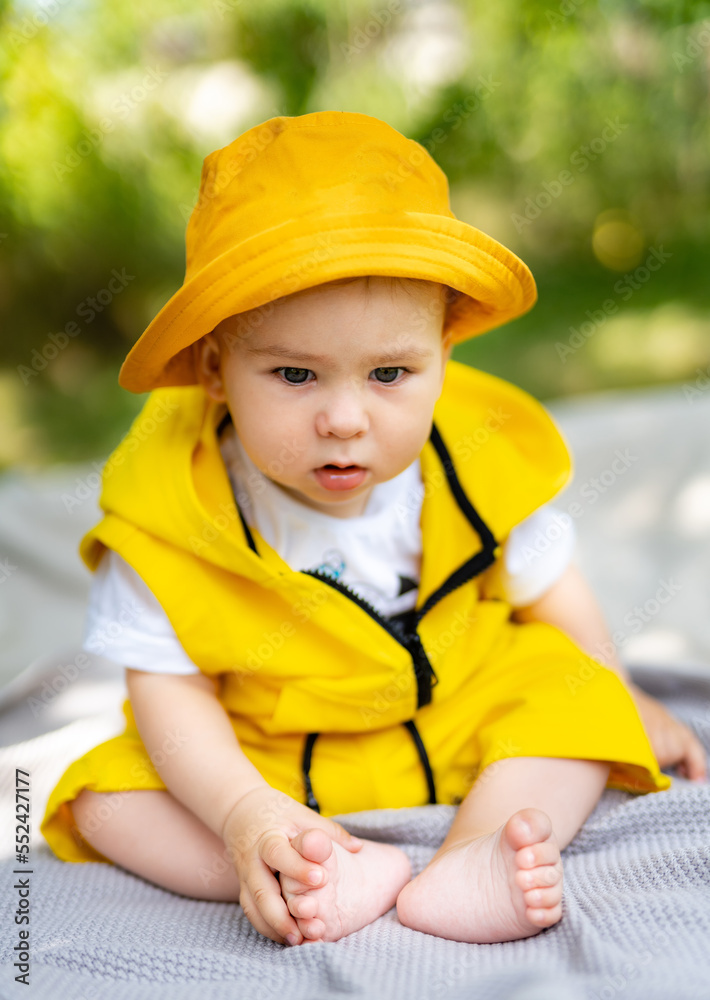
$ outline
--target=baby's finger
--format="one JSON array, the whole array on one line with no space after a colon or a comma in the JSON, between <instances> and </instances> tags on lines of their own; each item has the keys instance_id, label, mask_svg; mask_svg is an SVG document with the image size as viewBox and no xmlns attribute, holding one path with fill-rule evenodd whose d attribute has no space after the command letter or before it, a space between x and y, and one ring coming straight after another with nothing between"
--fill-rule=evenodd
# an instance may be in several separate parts
<instances>
[{"instance_id":1,"label":"baby's finger","mask_svg":"<svg viewBox=\"0 0 710 1000\"><path fill-rule=\"evenodd\" d=\"M691 780L701 780L706 779L707 773L706 754L704 748L698 739L691 733L685 747L684 764L685 762L687 777Z\"/></svg>"},{"instance_id":2,"label":"baby's finger","mask_svg":"<svg viewBox=\"0 0 710 1000\"><path fill-rule=\"evenodd\" d=\"M246 916L250 922L260 934L278 943L285 944L283 937L268 925L260 913L248 888L244 884L241 889L240 900L240 904Z\"/></svg>"},{"instance_id":3,"label":"baby's finger","mask_svg":"<svg viewBox=\"0 0 710 1000\"><path fill-rule=\"evenodd\" d=\"M291 915L281 893L280 884L267 867L259 863L253 866L243 887L240 901L247 917L258 931L273 940L284 943L288 935L293 935L296 940L288 943L301 943L302 936L295 920Z\"/></svg>"},{"instance_id":4,"label":"baby's finger","mask_svg":"<svg viewBox=\"0 0 710 1000\"><path fill-rule=\"evenodd\" d=\"M321 826L329 836L343 847L354 853L358 851L364 846L364 842L350 833L340 824L326 818L323 825L319 824L313 824Z\"/></svg>"},{"instance_id":5,"label":"baby's finger","mask_svg":"<svg viewBox=\"0 0 710 1000\"><path fill-rule=\"evenodd\" d=\"M294 847L290 843L285 835L273 834L263 839L259 845L259 856L266 865L284 875L289 876L304 884L313 887L319 887L325 884L328 878L326 870L318 863L307 859Z\"/></svg>"}]
</instances>

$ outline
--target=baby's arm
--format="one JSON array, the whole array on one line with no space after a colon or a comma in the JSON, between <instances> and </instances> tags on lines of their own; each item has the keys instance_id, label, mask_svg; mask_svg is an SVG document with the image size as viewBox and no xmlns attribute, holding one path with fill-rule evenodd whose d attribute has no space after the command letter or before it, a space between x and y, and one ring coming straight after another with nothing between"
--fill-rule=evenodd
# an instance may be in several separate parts
<instances>
[{"instance_id":1,"label":"baby's arm","mask_svg":"<svg viewBox=\"0 0 710 1000\"><path fill-rule=\"evenodd\" d=\"M593 592L579 569L572 562L561 577L538 599L530 605L514 609L512 619L519 622L541 621L557 626L590 655L606 664L623 679L633 696L656 756L661 767L677 766L679 772L692 780L700 780L706 777L705 751L700 742L690 730L666 711L663 705L636 686L619 660L602 612Z\"/></svg>"},{"instance_id":2,"label":"baby's arm","mask_svg":"<svg viewBox=\"0 0 710 1000\"><path fill-rule=\"evenodd\" d=\"M188 675L153 673L126 668L127 688L137 727L147 751L160 775L171 793L221 837L226 817L239 799L253 788L268 787L262 776L241 750L225 710L217 699L217 681L204 674Z\"/></svg>"},{"instance_id":3,"label":"baby's arm","mask_svg":"<svg viewBox=\"0 0 710 1000\"><path fill-rule=\"evenodd\" d=\"M287 934L302 936L281 895L281 888L273 872L283 872L307 884L309 872L319 870L323 885L328 878L324 868L305 859L288 841L302 830L318 826L348 850L357 851L363 844L338 825L269 785L243 753L225 709L217 698L217 681L205 675L177 675L153 673L126 668L127 687L137 727L147 751L169 792L224 841L240 881L240 902L248 918L259 932L282 943Z\"/></svg>"},{"instance_id":4,"label":"baby's arm","mask_svg":"<svg viewBox=\"0 0 710 1000\"><path fill-rule=\"evenodd\" d=\"M570 563L565 571L552 586L530 605L514 608L512 619L519 622L542 621L555 625L571 637L584 650L613 669L619 674L629 687L632 683L628 673L621 663L609 634L603 614L595 596L582 573L574 563Z\"/></svg>"}]
</instances>

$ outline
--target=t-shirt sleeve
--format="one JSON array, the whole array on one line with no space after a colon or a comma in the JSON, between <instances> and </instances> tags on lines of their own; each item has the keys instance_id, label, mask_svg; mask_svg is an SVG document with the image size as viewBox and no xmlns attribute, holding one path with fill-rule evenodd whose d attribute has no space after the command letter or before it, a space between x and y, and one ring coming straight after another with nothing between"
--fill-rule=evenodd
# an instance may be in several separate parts
<instances>
[{"instance_id":1,"label":"t-shirt sleeve","mask_svg":"<svg viewBox=\"0 0 710 1000\"><path fill-rule=\"evenodd\" d=\"M137 572L115 551L107 548L93 574L86 613L82 648L88 652L100 655L123 666L149 672L186 675L200 673L199 669L187 655L158 600Z\"/></svg>"},{"instance_id":2,"label":"t-shirt sleeve","mask_svg":"<svg viewBox=\"0 0 710 1000\"><path fill-rule=\"evenodd\" d=\"M573 558L577 538L575 524L568 513L550 504L544 504L512 529L503 545L500 557L482 576L481 586L482 597L503 599L515 607L529 605L538 599L561 577Z\"/></svg>"}]
</instances>

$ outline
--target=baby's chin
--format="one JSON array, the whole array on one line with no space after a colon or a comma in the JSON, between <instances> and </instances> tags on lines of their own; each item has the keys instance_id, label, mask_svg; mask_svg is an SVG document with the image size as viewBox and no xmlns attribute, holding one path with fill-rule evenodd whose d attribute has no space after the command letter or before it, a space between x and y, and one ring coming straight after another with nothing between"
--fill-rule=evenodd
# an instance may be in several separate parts
<instances>
[{"instance_id":1,"label":"baby's chin","mask_svg":"<svg viewBox=\"0 0 710 1000\"><path fill-rule=\"evenodd\" d=\"M329 490L320 486L315 478L299 486L270 480L290 497L303 505L333 516L352 517L363 513L375 484L371 475L366 477L362 484L351 489L337 490Z\"/></svg>"}]
</instances>

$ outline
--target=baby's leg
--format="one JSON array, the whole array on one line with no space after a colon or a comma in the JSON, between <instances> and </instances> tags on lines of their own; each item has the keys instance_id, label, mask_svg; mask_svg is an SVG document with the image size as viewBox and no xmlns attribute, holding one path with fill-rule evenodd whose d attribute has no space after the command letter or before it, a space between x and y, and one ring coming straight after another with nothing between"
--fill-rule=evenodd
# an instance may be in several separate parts
<instances>
[{"instance_id":1,"label":"baby's leg","mask_svg":"<svg viewBox=\"0 0 710 1000\"><path fill-rule=\"evenodd\" d=\"M75 823L82 837L97 851L109 860L155 884L180 894L204 900L239 901L239 879L228 856L224 842L166 790L137 790L105 794L84 789L71 805Z\"/></svg>"},{"instance_id":2,"label":"baby's leg","mask_svg":"<svg viewBox=\"0 0 710 1000\"><path fill-rule=\"evenodd\" d=\"M598 761L531 757L506 759L492 764L482 773L459 808L449 832L428 866L401 890L396 903L399 920L408 927L445 938L476 943L491 943L528 937L557 922L561 918L562 874L560 852L574 837L600 797L608 778L609 764Z\"/></svg>"}]
</instances>

